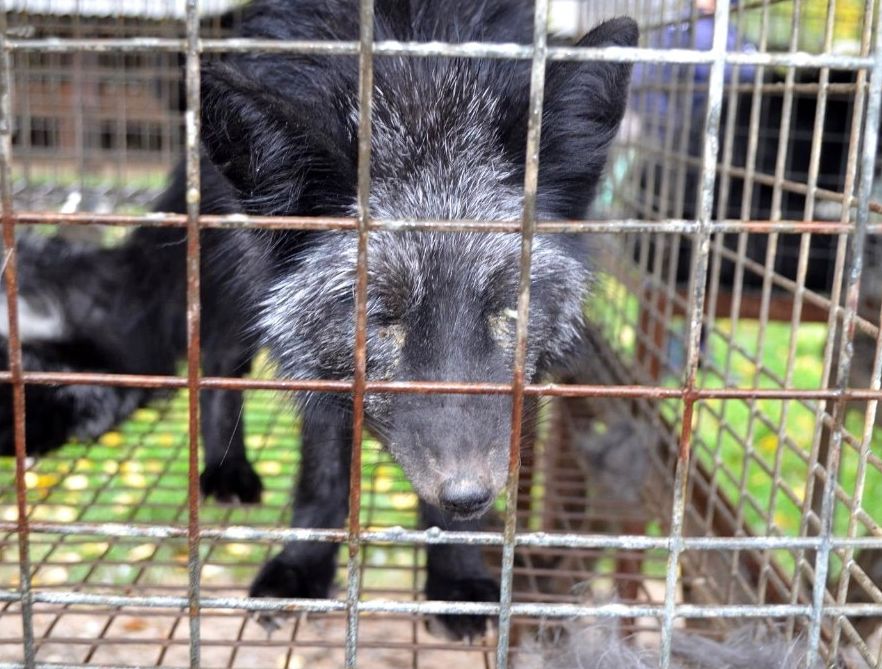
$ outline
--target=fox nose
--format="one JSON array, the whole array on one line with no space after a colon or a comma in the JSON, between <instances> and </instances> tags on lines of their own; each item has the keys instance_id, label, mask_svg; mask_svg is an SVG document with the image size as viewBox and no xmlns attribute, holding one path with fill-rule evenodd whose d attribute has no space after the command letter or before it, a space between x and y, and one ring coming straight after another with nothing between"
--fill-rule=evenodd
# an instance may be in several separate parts
<instances>
[{"instance_id":1,"label":"fox nose","mask_svg":"<svg viewBox=\"0 0 882 669\"><path fill-rule=\"evenodd\" d=\"M442 508L453 515L463 518L478 514L486 509L492 501L492 493L490 489L478 480L458 478L449 480L443 484L440 492L439 499Z\"/></svg>"}]
</instances>

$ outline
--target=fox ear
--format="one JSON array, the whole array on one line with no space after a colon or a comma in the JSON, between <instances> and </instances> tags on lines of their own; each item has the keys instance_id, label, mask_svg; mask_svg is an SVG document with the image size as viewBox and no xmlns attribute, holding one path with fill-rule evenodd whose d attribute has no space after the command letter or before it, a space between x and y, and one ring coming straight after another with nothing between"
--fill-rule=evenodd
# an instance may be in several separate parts
<instances>
[{"instance_id":1,"label":"fox ear","mask_svg":"<svg viewBox=\"0 0 882 669\"><path fill-rule=\"evenodd\" d=\"M201 88L202 106L201 120L202 144L206 156L234 187L245 211L254 214L330 214L343 213L327 210L328 204L337 203L342 207L350 188L354 191L355 179L351 156L347 155L345 143L333 138L346 133L334 131L333 120L309 111L303 105L258 87L241 72L224 63L214 63L203 68Z\"/></svg>"},{"instance_id":2,"label":"fox ear","mask_svg":"<svg viewBox=\"0 0 882 669\"><path fill-rule=\"evenodd\" d=\"M593 198L605 164L610 147L625 113L632 64L600 61L574 62L561 62L550 63L547 70L540 159L539 186L539 205L543 210L565 218L582 218ZM630 18L622 17L607 21L593 29L577 43L577 47L636 46L639 34L637 24Z\"/></svg>"}]
</instances>

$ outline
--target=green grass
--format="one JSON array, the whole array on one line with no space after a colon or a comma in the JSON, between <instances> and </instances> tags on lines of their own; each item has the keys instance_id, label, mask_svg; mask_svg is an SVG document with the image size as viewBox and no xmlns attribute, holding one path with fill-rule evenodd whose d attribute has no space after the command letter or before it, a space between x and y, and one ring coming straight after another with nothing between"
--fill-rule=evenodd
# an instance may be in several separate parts
<instances>
[{"instance_id":1,"label":"green grass","mask_svg":"<svg viewBox=\"0 0 882 669\"><path fill-rule=\"evenodd\" d=\"M699 402L693 440L693 453L713 474L713 481L740 514L740 521L756 534L798 535L801 531L802 508L810 481L808 461L815 438L816 415L814 403L801 401L716 399ZM698 385L708 388L779 388L783 378L791 389L822 389L823 355L827 334L825 323L801 323L795 335L789 322L769 322L762 334L759 321L717 319L714 332L705 331ZM601 282L590 310L607 340L625 361L633 362L636 356L636 328L640 312L639 302L621 283L609 278ZM839 497L853 497L859 481L863 480L863 510L877 523L882 523L882 472L872 463L862 471L857 446L844 440L838 476ZM860 444L864 431L864 407L856 406L846 414L844 434ZM670 357L684 359L683 345L685 324L682 318L674 318L669 325L670 335L679 339L669 347ZM839 499L834 518L834 533L845 536L851 519L850 508ZM680 400L662 402L662 414L678 427L683 410ZM867 445L875 458L882 458L882 429L876 426ZM682 366L674 373L670 369L661 382L674 388L682 385ZM863 534L867 528L857 523L856 534ZM788 355L792 344L795 352L791 363Z\"/></svg>"},{"instance_id":2,"label":"green grass","mask_svg":"<svg viewBox=\"0 0 882 669\"><path fill-rule=\"evenodd\" d=\"M813 407L797 401L765 400L754 401L708 400L705 405L718 416L706 411L699 423L698 438L717 453L715 458L709 450L700 450L703 461L710 467L717 462L746 481L749 496L757 505L745 504L744 511L747 524L757 532L773 531L795 535L800 529L801 504L804 500L809 479L806 460L815 441L816 415ZM826 325L814 323L801 324L794 338L789 323L769 323L765 337L765 349L760 356L759 324L754 321L739 322L734 338L743 351L730 353L726 340L731 336L733 324L726 320L718 324L725 335L715 334L708 339L709 354L722 368L728 355L730 370L728 383L712 372L703 372L701 381L707 388L720 386L775 388L780 386L774 376L785 378L788 374L788 353L792 339L796 347L788 387L799 389L822 388L823 352L826 341ZM860 459L855 445L843 444L839 481L843 493L852 497L858 477ZM872 466L867 468L862 507L876 517L882 507L882 472ZM864 413L861 406L846 415L845 432L859 442L864 432ZM834 530L837 534L846 534L849 518L848 508L840 503L837 508ZM871 452L882 456L882 430L876 428L870 441ZM722 487L732 499L738 499L736 484L721 477ZM762 465L779 475L783 489L775 492L772 478ZM761 517L763 510L772 516L769 522ZM762 370L758 370L756 360L762 360ZM781 494L785 486L791 495Z\"/></svg>"},{"instance_id":3,"label":"green grass","mask_svg":"<svg viewBox=\"0 0 882 669\"><path fill-rule=\"evenodd\" d=\"M170 170L166 168L146 167L127 168L118 173L112 168L81 172L75 164L63 165L35 162L27 176L27 184L29 188L51 187L62 189L78 186L110 190L122 188L130 190L148 190L157 191L165 188ZM22 169L13 164L13 180L23 179Z\"/></svg>"}]
</instances>

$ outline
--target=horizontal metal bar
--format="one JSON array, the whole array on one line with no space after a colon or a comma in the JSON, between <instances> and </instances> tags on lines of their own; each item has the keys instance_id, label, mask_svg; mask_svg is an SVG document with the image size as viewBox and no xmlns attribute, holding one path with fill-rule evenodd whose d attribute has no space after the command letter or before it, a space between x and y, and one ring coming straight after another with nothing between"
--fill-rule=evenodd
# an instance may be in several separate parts
<instances>
[{"instance_id":1,"label":"horizontal metal bar","mask_svg":"<svg viewBox=\"0 0 882 669\"><path fill-rule=\"evenodd\" d=\"M14 52L62 53L68 52L186 52L186 40L167 38L133 37L88 39L76 38L6 39L6 50ZM484 43L408 42L385 40L374 43L373 53L378 56L444 57L530 60L533 56L533 46L510 43ZM548 61L585 61L644 62L674 64L711 64L716 58L709 51L628 47L583 48L575 47L548 47L547 56ZM310 40L293 41L239 38L202 39L199 46L201 53L292 53L337 56L355 56L358 52L358 43L354 41ZM732 52L724 54L726 64L819 68L823 67L840 70L870 69L874 60L869 57L799 52L753 53Z\"/></svg>"},{"instance_id":2,"label":"horizontal metal bar","mask_svg":"<svg viewBox=\"0 0 882 669\"><path fill-rule=\"evenodd\" d=\"M784 82L768 82L757 86L753 83L732 83L726 85L727 92L749 93L756 91L766 94L771 93L809 93L816 94L823 89L833 97L839 95L844 96L849 95L853 96L858 88L858 84L854 82L846 83L829 83L824 87L819 82L807 83L795 83L791 85ZM692 95L698 93L706 92L707 85L693 81L684 83L656 81L636 82L632 84L632 92L638 94L646 92L661 93L671 95L675 93L688 93Z\"/></svg>"},{"instance_id":3,"label":"horizontal metal bar","mask_svg":"<svg viewBox=\"0 0 882 669\"><path fill-rule=\"evenodd\" d=\"M644 233L691 234L697 231L699 224L695 219L666 219L662 221L650 221L639 219L590 220L537 221L537 233ZM100 214L88 213L65 214L49 212L23 212L12 214L17 225L98 225L120 227L186 227L186 215L154 213L139 215ZM253 216L236 214L227 216L203 215L199 217L200 227L208 229L323 230L356 231L356 219L349 217ZM853 233L854 225L828 221L785 220L781 221L727 219L710 223L710 230L715 233L772 233L792 234L805 233L832 235ZM520 221L424 220L372 219L369 223L370 231L407 231L426 230L446 232L514 233L520 232ZM869 226L870 234L882 234L882 223Z\"/></svg>"},{"instance_id":4,"label":"horizontal metal bar","mask_svg":"<svg viewBox=\"0 0 882 669\"><path fill-rule=\"evenodd\" d=\"M584 605L560 603L511 603L511 616L571 618L592 616L600 618L659 617L665 613L663 605L630 605L618 604ZM318 599L273 599L242 597L201 597L198 603L199 609L240 609L252 612L305 612L328 613L346 611L347 602L340 600ZM132 608L136 607L178 609L188 606L189 598L166 596L128 596L59 592L33 591L34 603ZM355 603L359 613L391 613L413 615L463 614L470 615L499 615L499 603L458 602L454 601L398 601L377 599ZM675 616L679 618L778 618L811 615L811 605L682 605L675 606ZM874 617L882 615L882 604L847 604L823 606L824 616ZM0 591L0 601L16 601L19 597L18 592Z\"/></svg>"},{"instance_id":5,"label":"horizontal metal bar","mask_svg":"<svg viewBox=\"0 0 882 669\"><path fill-rule=\"evenodd\" d=\"M610 219L594 221L571 220L553 221L536 221L536 234L575 233L593 233L597 234L626 233L693 234L699 229L699 222L692 219L667 219L660 221L637 219ZM764 234L774 232L785 234L809 233L824 235L852 234L854 228L853 224L825 221L803 221L791 220L781 221L728 219L709 223L707 228L716 233L734 233L743 232ZM426 230L446 232L519 232L519 222L407 221L380 220L371 222L371 230L403 231L408 230ZM882 224L868 226L869 233L882 234Z\"/></svg>"},{"instance_id":6,"label":"horizontal metal bar","mask_svg":"<svg viewBox=\"0 0 882 669\"><path fill-rule=\"evenodd\" d=\"M155 669L155 665L112 665L96 664L91 662L87 665L79 664L68 664L48 662L38 662L33 665L33 669L82 669L85 665L94 669ZM0 669L32 669L29 666L21 663L0 662ZM166 669L173 669L171 666Z\"/></svg>"},{"instance_id":7,"label":"horizontal metal bar","mask_svg":"<svg viewBox=\"0 0 882 669\"><path fill-rule=\"evenodd\" d=\"M784 191L808 196L809 190L807 184L776 175L720 162L715 167L718 174L757 183ZM697 168L701 168L701 158L682 152L672 153L648 144L631 141L622 141L617 144L622 148L629 148L643 154L659 155L664 163L674 162L680 165L687 165ZM850 196L846 198L844 194L838 191L822 188L816 186L810 194L817 200L821 200L842 203L847 202L850 208L857 208L860 204L856 197ZM871 200L868 205L870 211L874 213L882 213L882 203ZM874 226L870 226L867 230L872 230ZM644 206L643 211L649 212ZM632 198L631 203L635 202Z\"/></svg>"},{"instance_id":8,"label":"horizontal metal bar","mask_svg":"<svg viewBox=\"0 0 882 669\"><path fill-rule=\"evenodd\" d=\"M525 385L525 394L536 396L665 399L778 399L831 400L842 398L848 401L882 400L882 389L849 389L844 392L838 389L744 388L701 388L692 390L662 386L607 385L587 385L546 383ZM96 385L103 386L181 389L188 387L187 377L170 376L72 372L23 372L23 380L28 385ZM430 394L503 395L512 393L510 384L486 382L416 381L367 381L366 392L373 394L392 394L415 393ZM352 391L352 382L333 380L306 380L252 379L217 377L200 377L198 385L201 389L301 391L347 393ZM11 383L11 372L0 372L0 383Z\"/></svg>"},{"instance_id":9,"label":"horizontal metal bar","mask_svg":"<svg viewBox=\"0 0 882 669\"><path fill-rule=\"evenodd\" d=\"M183 214L159 213L147 213L142 215L102 214L87 212L68 214L52 212L17 212L13 214L16 225L96 225L120 227L174 227L185 228L187 224L187 216ZM252 216L234 214L225 216L209 215L199 215L199 228L214 229L233 229L248 228L272 230L277 229L325 230L356 230L355 219L350 217L317 217L295 216L286 217Z\"/></svg>"},{"instance_id":10,"label":"horizontal metal bar","mask_svg":"<svg viewBox=\"0 0 882 669\"><path fill-rule=\"evenodd\" d=\"M652 537L640 535L615 535L535 532L525 532L516 536L514 543L518 546L589 549L650 550L670 550L670 539L666 537ZM392 527L387 529L364 531L360 535L364 543L426 544L464 544L486 546L503 545L502 532L467 532L445 531L435 527L424 530L408 530L401 527ZM163 539L187 538L186 527L166 525L137 526L114 523L57 523L31 522L32 533L60 535L100 535L106 537ZM294 541L320 541L342 543L348 538L344 530L299 528L267 529L239 526L220 528L200 528L199 539L236 542L269 541L280 543ZM809 549L817 548L822 543L819 537L748 536L744 537L689 537L683 539L682 545L686 551ZM835 549L857 549L882 550L882 537L833 537L829 544ZM10 521L0 521L0 531L13 533L17 525Z\"/></svg>"}]
</instances>

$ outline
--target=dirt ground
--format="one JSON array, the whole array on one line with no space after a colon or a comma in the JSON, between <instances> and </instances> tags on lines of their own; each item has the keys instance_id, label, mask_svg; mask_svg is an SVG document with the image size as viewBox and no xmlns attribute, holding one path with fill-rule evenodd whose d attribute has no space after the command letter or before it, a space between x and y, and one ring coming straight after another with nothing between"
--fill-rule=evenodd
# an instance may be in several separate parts
<instances>
[{"instance_id":1,"label":"dirt ground","mask_svg":"<svg viewBox=\"0 0 882 669\"><path fill-rule=\"evenodd\" d=\"M184 667L189 665L189 621L182 612L140 610L136 613L110 615L81 607L49 611L43 607L35 617L35 634L41 641L36 660L49 663L130 666ZM207 611L201 622L201 666L207 669L218 667L239 667L249 669L337 669L343 665L346 621L343 615L318 615L285 620L280 629L270 635L255 621L239 612ZM410 619L364 616L359 625L359 667L382 669L419 669L484 668L492 651L489 645L473 646L451 643L427 633L421 623ZM0 620L0 662L22 662L21 623L17 613L7 608ZM420 645L418 657L411 647L415 639Z\"/></svg>"}]
</instances>

